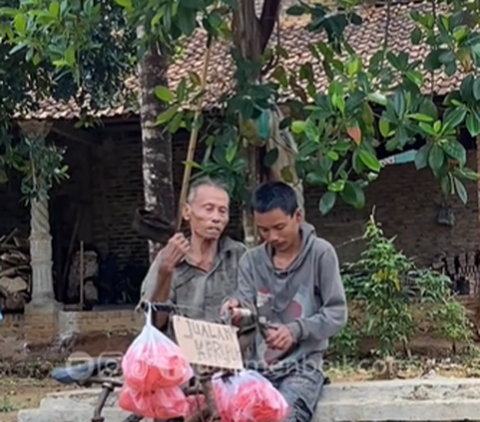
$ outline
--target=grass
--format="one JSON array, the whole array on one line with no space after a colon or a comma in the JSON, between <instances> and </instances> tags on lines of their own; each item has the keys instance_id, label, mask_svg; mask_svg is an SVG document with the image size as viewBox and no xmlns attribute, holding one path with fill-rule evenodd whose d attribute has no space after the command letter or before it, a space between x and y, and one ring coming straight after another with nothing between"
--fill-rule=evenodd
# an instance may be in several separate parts
<instances>
[{"instance_id":1,"label":"grass","mask_svg":"<svg viewBox=\"0 0 480 422\"><path fill-rule=\"evenodd\" d=\"M0 413L5 413L12 412L16 410L16 408L15 406L7 396L3 396L2 400L0 402Z\"/></svg>"}]
</instances>

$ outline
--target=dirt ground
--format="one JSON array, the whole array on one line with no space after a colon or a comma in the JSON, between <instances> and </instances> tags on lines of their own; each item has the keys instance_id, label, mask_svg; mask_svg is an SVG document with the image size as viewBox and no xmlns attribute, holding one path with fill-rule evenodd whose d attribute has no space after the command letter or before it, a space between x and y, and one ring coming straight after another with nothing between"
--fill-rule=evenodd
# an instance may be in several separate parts
<instances>
[{"instance_id":1,"label":"dirt ground","mask_svg":"<svg viewBox=\"0 0 480 422\"><path fill-rule=\"evenodd\" d=\"M94 356L107 352L115 353L125 351L133 339L131 335L98 335L89 337L72 339L68 345L60 347L37 345L26 347L24 343L14 339L0 340L0 422L16 422L17 410L38 407L40 400L49 393L68 390L47 377L52 368L62 364L72 353L81 352ZM332 364L326 363L325 370L332 382L347 381L367 381L376 379L411 378L435 376L456 377L480 377L480 358L470 356L469 358L447 357L451 352L451 345L424 337L411 343L412 354L424 354L428 357L397 361L367 360L354 363L348 361Z\"/></svg>"},{"instance_id":2,"label":"dirt ground","mask_svg":"<svg viewBox=\"0 0 480 422\"><path fill-rule=\"evenodd\" d=\"M0 385L0 420L3 422L16 422L16 417L18 410L26 408L34 408L38 407L41 399L49 393L53 392L66 391L65 387L61 386L50 380L39 380L28 378L2 378Z\"/></svg>"}]
</instances>

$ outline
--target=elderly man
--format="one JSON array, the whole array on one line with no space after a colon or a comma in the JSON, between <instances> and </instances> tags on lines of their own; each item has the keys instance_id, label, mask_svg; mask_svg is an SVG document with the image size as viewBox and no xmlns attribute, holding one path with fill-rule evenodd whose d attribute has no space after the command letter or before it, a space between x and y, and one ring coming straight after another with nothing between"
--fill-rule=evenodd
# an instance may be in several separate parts
<instances>
[{"instance_id":1,"label":"elderly man","mask_svg":"<svg viewBox=\"0 0 480 422\"><path fill-rule=\"evenodd\" d=\"M158 254L143 283L141 291L142 300L148 300L152 302L163 302L167 299L178 306L186 317L212 321L218 318L223 300L232 294L236 286L238 262L246 249L242 243L233 240L223 234L229 220L229 195L226 187L221 182L206 178L200 178L192 183L183 212L183 218L189 223L191 234L188 239L181 233L175 234ZM162 328L168 318L164 315L160 314L155 316L155 322L158 328ZM170 292L162 292L162 287L171 280Z\"/></svg>"}]
</instances>

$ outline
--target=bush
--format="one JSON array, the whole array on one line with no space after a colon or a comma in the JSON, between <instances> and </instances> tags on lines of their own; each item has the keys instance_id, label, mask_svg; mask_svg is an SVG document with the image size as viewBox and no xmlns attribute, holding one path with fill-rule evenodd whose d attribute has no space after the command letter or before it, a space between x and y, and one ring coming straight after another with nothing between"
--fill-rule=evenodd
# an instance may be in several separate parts
<instances>
[{"instance_id":1,"label":"bush","mask_svg":"<svg viewBox=\"0 0 480 422\"><path fill-rule=\"evenodd\" d=\"M411 303L415 302L430 309L426 314L428 319L435 323L439 335L451 341L454 352L457 342L471 342L472 335L464 306L456 300L450 289L450 281L448 277L428 269L422 270L416 269L414 263L395 247L394 238L388 240L372 215L366 225L363 237L368 245L358 261L345 266L342 271L348 302L361 301L366 305L360 322L350 318L348 325L332 340L331 350L335 355L350 356L358 354L360 338L372 337L378 340L378 347L372 353L381 356L392 355L399 343L403 344L405 352L409 353L408 343L415 332Z\"/></svg>"}]
</instances>

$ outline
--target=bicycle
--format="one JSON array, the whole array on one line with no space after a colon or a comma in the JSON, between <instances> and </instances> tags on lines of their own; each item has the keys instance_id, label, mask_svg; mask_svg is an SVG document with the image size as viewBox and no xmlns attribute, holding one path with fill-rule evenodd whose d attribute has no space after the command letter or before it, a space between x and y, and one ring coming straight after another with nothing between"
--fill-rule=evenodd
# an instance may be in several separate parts
<instances>
[{"instance_id":1,"label":"bicycle","mask_svg":"<svg viewBox=\"0 0 480 422\"><path fill-rule=\"evenodd\" d=\"M70 367L60 367L53 370L51 376L56 381L64 385L71 385L76 384L82 387L90 387L94 385L101 385L102 389L95 406L91 422L104 422L105 418L102 415L102 411L110 394L117 388L122 388L123 382L116 377L121 375L119 370L121 362L117 359L98 358L91 362ZM205 398L206 407L198 410L192 415L184 420L184 422L195 422L212 421L218 419L218 412L214 398L212 380L213 375L220 370L225 374L221 377L233 376L233 372L217 368L203 368L205 369L195 376L187 387L183 388L183 392L187 396L203 394ZM268 326L267 321L254 310L242 309L242 315L249 318L253 323L238 330L237 335L243 356L246 351L253 335L258 332L264 334ZM149 304L155 312L164 312L171 315L177 313L177 306L161 303ZM130 415L122 422L139 422L143 420L142 416ZM220 318L220 323L231 325L231 315L227 315ZM104 376L107 371L113 372L112 376Z\"/></svg>"}]
</instances>

